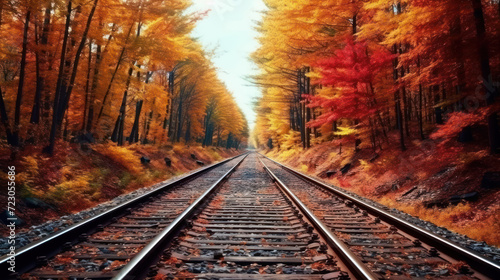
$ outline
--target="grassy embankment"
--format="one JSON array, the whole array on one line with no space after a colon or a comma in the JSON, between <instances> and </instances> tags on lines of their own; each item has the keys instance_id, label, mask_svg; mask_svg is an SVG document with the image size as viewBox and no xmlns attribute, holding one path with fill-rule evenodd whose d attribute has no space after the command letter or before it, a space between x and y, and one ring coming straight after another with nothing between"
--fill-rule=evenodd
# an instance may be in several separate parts
<instances>
[{"instance_id":1,"label":"grassy embankment","mask_svg":"<svg viewBox=\"0 0 500 280\"><path fill-rule=\"evenodd\" d=\"M187 146L182 144L160 146L149 146L133 145L125 147L119 147L113 144L99 144L91 145L90 151L83 151L75 144L61 143L55 155L50 157L40 152L42 147L27 147L17 153L14 161L10 160L11 154L9 147L0 147L0 181L6 181L7 164L16 166L17 199L16 214L26 223L24 227L41 223L47 220L56 219L62 215L77 212L109 200L119 195L163 181L199 167L191 155L195 155L196 159L208 164L237 154L241 151L223 149L211 147L204 148L198 145ZM49 207L28 207L25 202L27 198L35 198L47 203ZM152 161L148 164L141 164L140 159L143 155ZM2 188L0 195L6 202L6 188ZM165 162L165 156L171 160L171 167L167 166ZM5 231L5 226L1 225L1 231Z\"/></svg>"}]
</instances>

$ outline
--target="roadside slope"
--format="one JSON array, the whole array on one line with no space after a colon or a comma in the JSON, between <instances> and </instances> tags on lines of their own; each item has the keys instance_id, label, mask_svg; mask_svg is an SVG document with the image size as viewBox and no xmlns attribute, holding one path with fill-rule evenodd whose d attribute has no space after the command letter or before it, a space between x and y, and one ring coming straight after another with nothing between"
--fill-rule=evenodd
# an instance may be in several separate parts
<instances>
[{"instance_id":1,"label":"roadside slope","mask_svg":"<svg viewBox=\"0 0 500 280\"><path fill-rule=\"evenodd\" d=\"M83 150L79 148L74 144L60 143L64 145L53 157L49 157L39 152L42 148L36 146L30 147L18 152L14 161L10 160L11 153L9 149L0 149L0 177L3 182L6 178L7 162L16 167L16 214L22 222L20 226L21 231L35 225L86 209L90 208L126 193L158 183L197 168L202 164L209 164L241 153L241 151L196 145L187 146L182 144L158 146L149 146L133 145L125 147L119 147L113 144L98 144L92 145ZM3 188L0 194L1 199L6 202L7 188ZM0 230L3 236L7 233L7 227L1 222ZM142 156L150 162L141 164ZM168 160L172 161L170 166L166 165ZM6 216L3 208L1 216Z\"/></svg>"},{"instance_id":2,"label":"roadside slope","mask_svg":"<svg viewBox=\"0 0 500 280\"><path fill-rule=\"evenodd\" d=\"M332 184L433 223L492 245L500 246L500 184L495 183L500 173L500 159L473 145L450 144L440 145L430 140L413 142L406 152L401 152L395 147L375 151L364 149L356 153L345 148L339 155L339 148L329 143L318 144L308 150L292 149L285 151L272 150L264 152L268 156L310 175L316 176Z\"/></svg>"}]
</instances>

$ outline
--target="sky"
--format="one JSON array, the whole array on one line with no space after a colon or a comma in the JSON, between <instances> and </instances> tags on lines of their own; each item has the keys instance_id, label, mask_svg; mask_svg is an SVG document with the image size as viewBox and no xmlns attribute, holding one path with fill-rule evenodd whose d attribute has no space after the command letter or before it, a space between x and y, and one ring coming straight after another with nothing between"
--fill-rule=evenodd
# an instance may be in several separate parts
<instances>
[{"instance_id":1,"label":"sky","mask_svg":"<svg viewBox=\"0 0 500 280\"><path fill-rule=\"evenodd\" d=\"M254 125L256 116L253 110L252 102L255 98L260 96L260 90L244 79L250 75L257 73L257 68L249 59L249 55L260 46L256 39L258 32L254 30L257 21L261 20L261 13L265 8L264 3L260 0L193 0L193 5L189 10L202 12L204 11L211 10L204 19L198 22L193 34L207 50L211 50L215 49L216 56L212 60L218 70L218 76L226 85L247 118L250 128Z\"/></svg>"}]
</instances>

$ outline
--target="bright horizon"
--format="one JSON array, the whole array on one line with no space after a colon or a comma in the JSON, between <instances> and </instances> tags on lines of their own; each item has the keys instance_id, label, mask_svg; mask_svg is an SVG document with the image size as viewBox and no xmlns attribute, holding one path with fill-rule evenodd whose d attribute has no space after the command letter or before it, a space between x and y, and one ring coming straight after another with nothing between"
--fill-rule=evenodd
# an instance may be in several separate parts
<instances>
[{"instance_id":1,"label":"bright horizon","mask_svg":"<svg viewBox=\"0 0 500 280\"><path fill-rule=\"evenodd\" d=\"M193 6L188 10L196 12L202 12L210 10L206 17L199 21L193 33L193 37L197 38L206 51L215 49L215 54L213 61L218 73L219 78L225 83L228 89L233 95L237 103L243 112L248 122L249 129L252 129L255 123L256 113L254 112L252 103L254 99L260 95L260 89L252 85L244 78L258 72L255 64L249 60L249 56L259 45L256 39L258 32L254 29L256 22L260 20L262 15L259 11L265 10L265 4L260 0L245 1L241 0L193 0Z\"/></svg>"}]
</instances>

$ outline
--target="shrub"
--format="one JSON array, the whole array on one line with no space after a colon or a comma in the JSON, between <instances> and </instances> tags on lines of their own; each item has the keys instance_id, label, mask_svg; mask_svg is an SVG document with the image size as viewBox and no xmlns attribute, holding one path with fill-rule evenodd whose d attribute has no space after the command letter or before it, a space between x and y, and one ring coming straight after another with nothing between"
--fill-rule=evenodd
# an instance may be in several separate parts
<instances>
[{"instance_id":1,"label":"shrub","mask_svg":"<svg viewBox=\"0 0 500 280\"><path fill-rule=\"evenodd\" d=\"M54 186L50 186L44 196L46 201L60 207L65 210L70 212L79 210L83 209L92 205L91 201L87 198L94 196L92 189L89 183L90 179L87 175L78 175L73 179L64 181Z\"/></svg>"},{"instance_id":2,"label":"shrub","mask_svg":"<svg viewBox=\"0 0 500 280\"><path fill-rule=\"evenodd\" d=\"M131 173L135 175L143 173L144 169L140 163L139 158L133 151L128 149L125 147L120 147L113 144L107 144L103 145L96 145L96 150L103 155L107 157L113 161L121 165Z\"/></svg>"},{"instance_id":3,"label":"shrub","mask_svg":"<svg viewBox=\"0 0 500 280\"><path fill-rule=\"evenodd\" d=\"M119 178L119 184L118 182L119 187L124 188L128 186L132 180L132 177L130 173L128 172L122 172L121 176Z\"/></svg>"},{"instance_id":4,"label":"shrub","mask_svg":"<svg viewBox=\"0 0 500 280\"><path fill-rule=\"evenodd\" d=\"M16 179L21 187L20 190L20 195L23 197L36 196L40 196L40 190L36 190L36 181L39 176L39 168L38 163L36 158L32 156L25 156L21 161L22 171L16 174Z\"/></svg>"}]
</instances>

